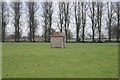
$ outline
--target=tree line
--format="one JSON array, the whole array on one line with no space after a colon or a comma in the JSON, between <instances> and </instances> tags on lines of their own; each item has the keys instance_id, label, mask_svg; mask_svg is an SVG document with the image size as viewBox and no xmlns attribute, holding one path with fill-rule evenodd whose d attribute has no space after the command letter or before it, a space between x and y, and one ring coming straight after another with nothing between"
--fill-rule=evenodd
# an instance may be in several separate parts
<instances>
[{"instance_id":1,"label":"tree line","mask_svg":"<svg viewBox=\"0 0 120 80\"><path fill-rule=\"evenodd\" d=\"M115 33L115 36L117 43L120 39L120 2L105 2L107 3L99 2L59 2L57 3L58 9L58 15L57 27L59 30L59 32L64 33L66 37L66 41L68 41L68 39L71 33L72 29L70 29L71 17L74 18L74 22L75 22L74 26L76 35L76 42L82 41L83 43L85 40L85 30L87 23L86 23L88 19L89 16L89 21L91 24L90 28L91 28L92 32L92 33L90 36L92 37L92 41L95 42L95 36L97 33L98 37L98 41L101 42L102 36L102 29L104 25L102 24L103 22L103 20L101 19L105 18L106 19L106 23L104 23L108 26L106 28L108 32L108 39L110 42L112 38L114 33ZM50 41L50 36L54 31L55 33L55 29L52 28L52 24L54 23L54 19L53 14L55 11L54 12L53 2L42 2L39 4L36 2L25 2L26 7L23 7L23 2L10 2L8 7L6 2L2 2L2 42L6 41L5 40L6 32L6 27L9 23L9 18L10 16L8 12L7 14L8 10L11 14L12 12L13 21L13 25L15 30L14 35L15 42L19 42L20 41L21 33L21 16L23 13L22 10L26 10L23 12L25 12L24 14L26 14L28 19L27 21L28 25L29 33L28 35L30 42L34 42L35 40L36 33L37 29L39 23L37 17L36 18L36 14L38 11L43 14L41 14L42 22L43 33L44 41ZM106 10L106 16L104 16L104 10ZM9 6L11 9L12 10L11 12L9 11ZM39 5L41 5L41 10L40 8ZM91 29L86 29L89 31ZM71 10L71 9L73 9L72 13Z\"/></svg>"}]
</instances>

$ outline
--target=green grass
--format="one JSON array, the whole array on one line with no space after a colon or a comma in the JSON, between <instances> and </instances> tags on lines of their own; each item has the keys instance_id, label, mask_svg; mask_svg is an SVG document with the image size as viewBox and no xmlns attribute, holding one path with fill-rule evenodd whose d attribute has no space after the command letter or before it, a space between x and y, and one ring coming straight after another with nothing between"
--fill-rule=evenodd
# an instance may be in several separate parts
<instances>
[{"instance_id":1,"label":"green grass","mask_svg":"<svg viewBox=\"0 0 120 80\"><path fill-rule=\"evenodd\" d=\"M50 44L48 43L3 43L2 50L3 48L3 52L2 56L3 60L3 72L2 77L5 78L117 78L118 76L118 43L67 43L67 48L50 48Z\"/></svg>"}]
</instances>

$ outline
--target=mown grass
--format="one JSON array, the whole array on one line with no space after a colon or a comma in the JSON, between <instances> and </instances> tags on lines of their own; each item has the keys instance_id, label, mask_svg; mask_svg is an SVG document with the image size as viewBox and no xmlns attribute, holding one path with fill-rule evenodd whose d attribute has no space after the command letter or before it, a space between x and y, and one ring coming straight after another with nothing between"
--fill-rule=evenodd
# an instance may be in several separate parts
<instances>
[{"instance_id":1,"label":"mown grass","mask_svg":"<svg viewBox=\"0 0 120 80\"><path fill-rule=\"evenodd\" d=\"M3 61L3 73L2 77L5 78L117 78L118 76L118 43L67 43L67 48L50 48L50 44L48 43L3 43L2 49L3 51L2 57Z\"/></svg>"}]
</instances>

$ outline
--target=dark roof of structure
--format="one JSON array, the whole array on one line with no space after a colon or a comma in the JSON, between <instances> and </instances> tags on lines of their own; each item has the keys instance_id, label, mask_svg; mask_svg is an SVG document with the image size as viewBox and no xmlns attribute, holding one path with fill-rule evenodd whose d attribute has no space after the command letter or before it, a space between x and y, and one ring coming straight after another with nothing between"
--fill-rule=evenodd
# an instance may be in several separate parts
<instances>
[{"instance_id":1,"label":"dark roof of structure","mask_svg":"<svg viewBox=\"0 0 120 80\"><path fill-rule=\"evenodd\" d=\"M51 37L65 37L65 35L64 34L59 32L56 32L52 34Z\"/></svg>"}]
</instances>

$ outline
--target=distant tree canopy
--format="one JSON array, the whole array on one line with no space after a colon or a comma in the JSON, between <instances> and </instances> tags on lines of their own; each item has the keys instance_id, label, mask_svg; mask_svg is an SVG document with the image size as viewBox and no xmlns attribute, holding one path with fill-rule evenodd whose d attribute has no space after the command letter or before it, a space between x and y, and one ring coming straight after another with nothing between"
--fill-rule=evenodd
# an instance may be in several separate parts
<instances>
[{"instance_id":1,"label":"distant tree canopy","mask_svg":"<svg viewBox=\"0 0 120 80\"><path fill-rule=\"evenodd\" d=\"M117 30L118 32L118 27L117 29L118 26L119 25L116 24L112 25L111 30L111 32L112 38L116 38L118 33ZM119 31L120 33L120 28ZM120 35L120 34L119 33L119 35Z\"/></svg>"},{"instance_id":2,"label":"distant tree canopy","mask_svg":"<svg viewBox=\"0 0 120 80\"><path fill-rule=\"evenodd\" d=\"M69 28L67 35L67 39L70 40L73 38L73 34Z\"/></svg>"},{"instance_id":3,"label":"distant tree canopy","mask_svg":"<svg viewBox=\"0 0 120 80\"><path fill-rule=\"evenodd\" d=\"M46 41L50 41L49 38L50 35L55 32L55 29L51 28L48 27L46 30L46 35L45 34L44 35L45 31L42 36L45 37L46 36L46 40ZM50 30L50 34L49 32Z\"/></svg>"}]
</instances>

